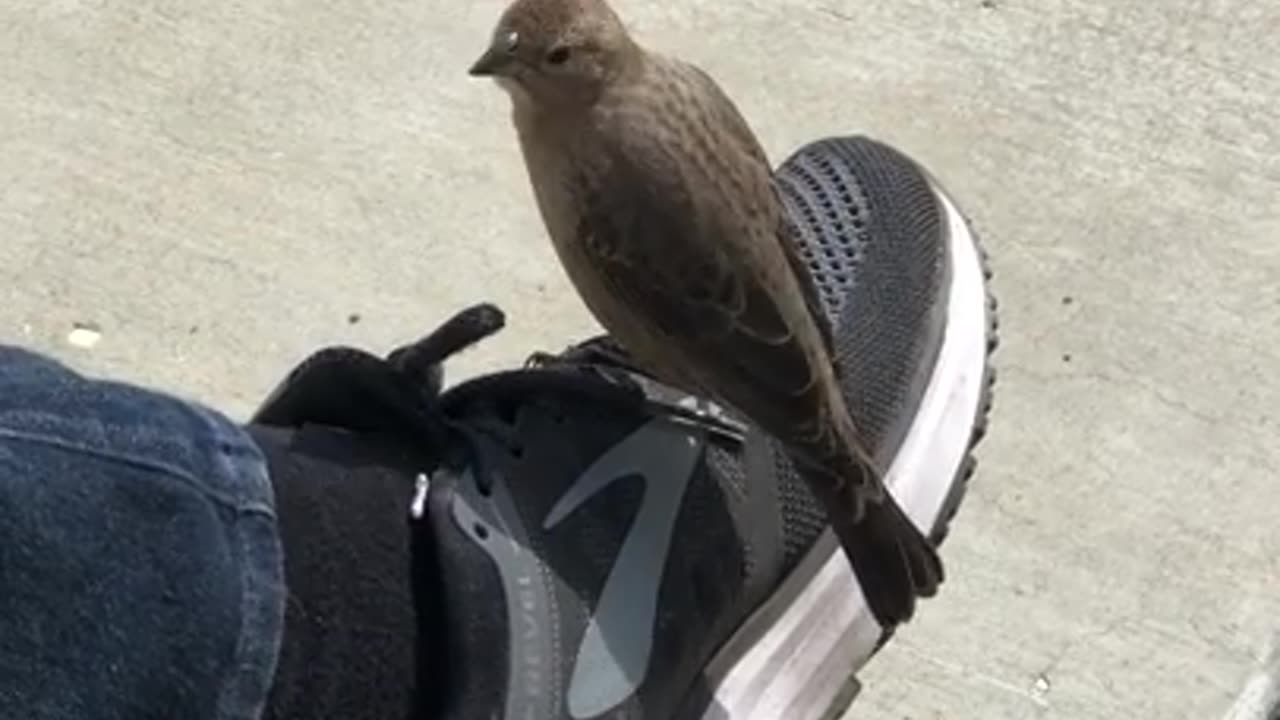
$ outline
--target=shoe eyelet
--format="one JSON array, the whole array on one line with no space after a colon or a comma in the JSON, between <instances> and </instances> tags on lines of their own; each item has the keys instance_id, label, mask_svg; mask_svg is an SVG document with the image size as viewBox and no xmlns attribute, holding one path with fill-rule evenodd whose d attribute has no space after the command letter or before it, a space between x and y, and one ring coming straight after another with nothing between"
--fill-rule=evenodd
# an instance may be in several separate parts
<instances>
[{"instance_id":1,"label":"shoe eyelet","mask_svg":"<svg viewBox=\"0 0 1280 720\"><path fill-rule=\"evenodd\" d=\"M430 477L425 473L418 473L415 480L415 492L410 507L411 514L414 519L421 519L426 511L427 496L430 486Z\"/></svg>"},{"instance_id":2,"label":"shoe eyelet","mask_svg":"<svg viewBox=\"0 0 1280 720\"><path fill-rule=\"evenodd\" d=\"M477 522L473 526L473 531L477 538L483 541L489 539L489 531L485 526Z\"/></svg>"}]
</instances>

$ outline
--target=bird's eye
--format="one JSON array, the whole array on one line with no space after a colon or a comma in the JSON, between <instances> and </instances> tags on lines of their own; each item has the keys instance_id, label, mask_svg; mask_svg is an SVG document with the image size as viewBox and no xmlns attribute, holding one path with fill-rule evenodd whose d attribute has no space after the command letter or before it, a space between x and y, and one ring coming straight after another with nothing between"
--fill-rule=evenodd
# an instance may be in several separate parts
<instances>
[{"instance_id":1,"label":"bird's eye","mask_svg":"<svg viewBox=\"0 0 1280 720\"><path fill-rule=\"evenodd\" d=\"M567 46L557 46L550 51L546 57L547 63L554 65L561 65L568 61L571 53Z\"/></svg>"}]
</instances>

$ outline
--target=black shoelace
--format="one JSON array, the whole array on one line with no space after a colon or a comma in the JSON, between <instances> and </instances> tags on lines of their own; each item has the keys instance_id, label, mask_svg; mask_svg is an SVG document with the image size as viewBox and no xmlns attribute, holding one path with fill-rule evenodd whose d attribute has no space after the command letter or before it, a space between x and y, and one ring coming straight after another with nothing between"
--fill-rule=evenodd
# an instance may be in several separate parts
<instances>
[{"instance_id":1,"label":"black shoelace","mask_svg":"<svg viewBox=\"0 0 1280 720\"><path fill-rule=\"evenodd\" d=\"M339 347L320 350L297 367L252 420L257 424L291 426L313 423L402 437L440 464L480 463L483 459L480 442L485 439L518 461L524 452L517 426L522 407L534 397L577 397L616 408L620 412L641 412L687 423L734 445L744 442L745 425L702 400L659 384L609 336L599 336L572 346L559 354L533 353L521 370L495 373L466 382L446 392L442 391L444 362L504 328L506 316L493 304L479 304L458 312L425 337L397 349L383 359L358 349ZM553 420L566 421L553 400L550 411ZM482 471L473 473L482 484L488 473Z\"/></svg>"}]
</instances>

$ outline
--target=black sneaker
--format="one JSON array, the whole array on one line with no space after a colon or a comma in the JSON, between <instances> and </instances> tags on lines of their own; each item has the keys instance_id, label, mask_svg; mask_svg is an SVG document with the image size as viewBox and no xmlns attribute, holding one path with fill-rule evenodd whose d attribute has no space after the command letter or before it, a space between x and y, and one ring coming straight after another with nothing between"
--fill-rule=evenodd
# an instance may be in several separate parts
<instances>
[{"instance_id":1,"label":"black sneaker","mask_svg":"<svg viewBox=\"0 0 1280 720\"><path fill-rule=\"evenodd\" d=\"M606 340L595 340L520 370L482 377L445 392L439 405L459 443L425 488L423 511L434 551L442 626L447 628L444 718L455 720L743 719L804 720L829 717L847 706L857 688L854 675L886 639L815 501L777 445L711 406L653 383ZM964 218L938 184L902 154L863 137L819 141L796 152L777 173L788 207L802 229L801 242L834 324L850 405L888 471L887 484L910 518L940 542L972 470L971 450L984 430L991 380L987 357L994 346L994 306L989 302L982 254Z\"/></svg>"}]
</instances>

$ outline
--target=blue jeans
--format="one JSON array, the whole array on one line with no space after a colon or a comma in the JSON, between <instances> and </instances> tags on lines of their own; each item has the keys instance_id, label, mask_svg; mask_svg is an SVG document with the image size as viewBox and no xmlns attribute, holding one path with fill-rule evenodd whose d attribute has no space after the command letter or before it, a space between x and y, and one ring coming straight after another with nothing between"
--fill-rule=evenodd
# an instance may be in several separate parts
<instances>
[{"instance_id":1,"label":"blue jeans","mask_svg":"<svg viewBox=\"0 0 1280 720\"><path fill-rule=\"evenodd\" d=\"M39 720L93 718L97 720L246 720L259 718L273 677L282 632L284 592L281 550L272 489L261 452L238 426L212 411L136 387L84 378L50 359L0 345L0 717Z\"/></svg>"}]
</instances>

